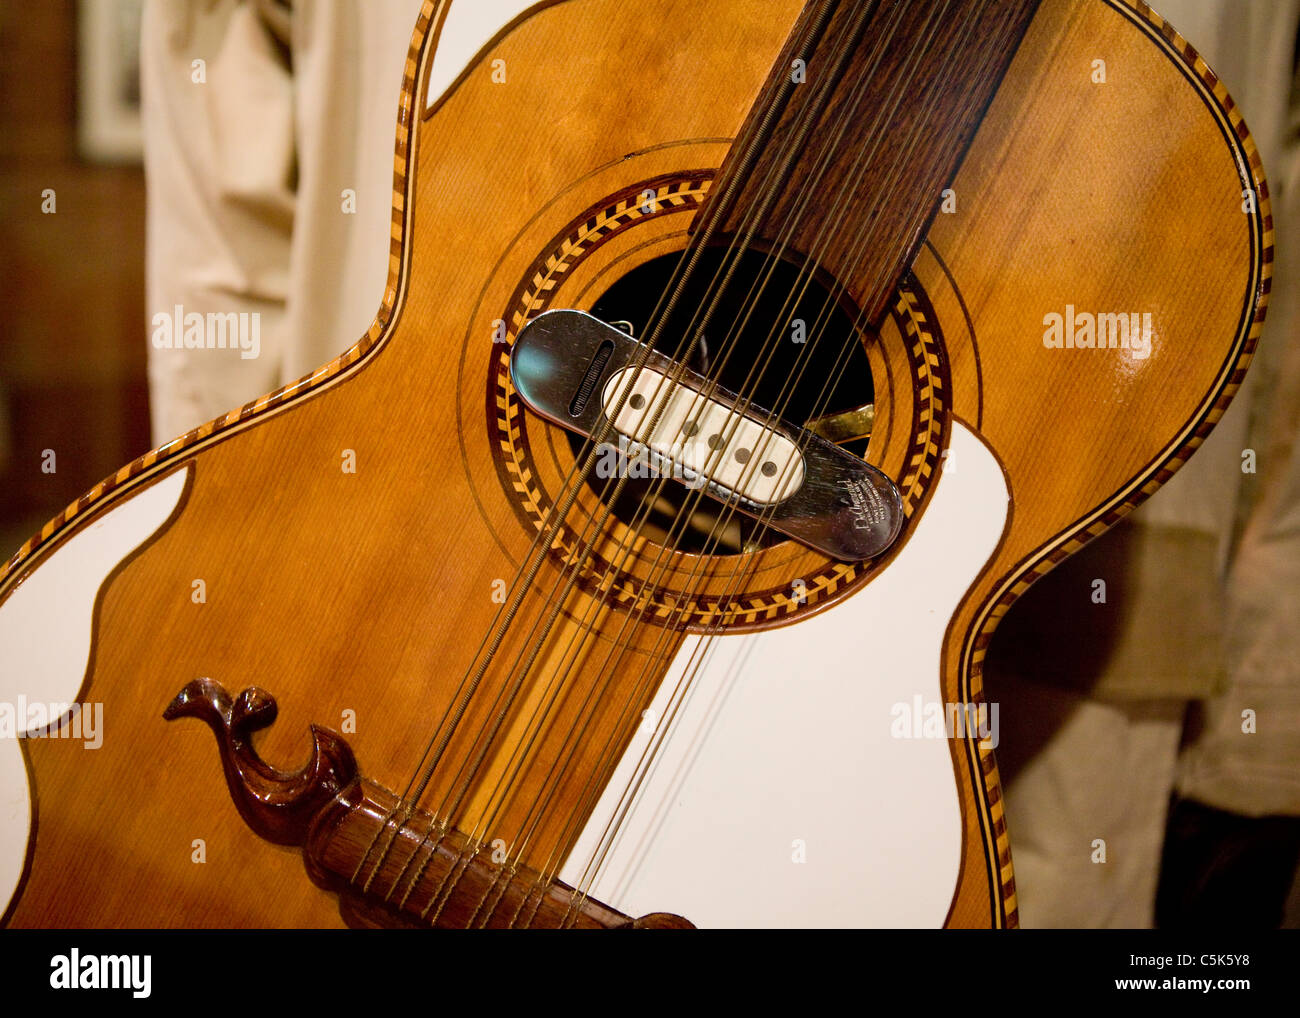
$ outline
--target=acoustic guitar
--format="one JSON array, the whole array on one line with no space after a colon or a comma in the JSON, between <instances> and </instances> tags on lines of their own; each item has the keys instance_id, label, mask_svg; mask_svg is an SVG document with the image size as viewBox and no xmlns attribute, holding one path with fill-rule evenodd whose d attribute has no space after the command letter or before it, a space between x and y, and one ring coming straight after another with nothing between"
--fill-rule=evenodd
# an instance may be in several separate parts
<instances>
[{"instance_id":1,"label":"acoustic guitar","mask_svg":"<svg viewBox=\"0 0 1300 1018\"><path fill-rule=\"evenodd\" d=\"M0 853L6 924L24 926L1015 926L1016 894L981 667L991 632L1027 586L1155 491L1204 440L1240 384L1259 334L1269 287L1272 230L1261 162L1234 102L1186 40L1139 0L654 0L631 9L621 0L538 2L493 36L446 91L429 96L429 68L449 3L428 0L414 29L398 111L388 287L371 329L336 361L143 455L69 506L9 560L0 587L5 817Z\"/></svg>"}]
</instances>

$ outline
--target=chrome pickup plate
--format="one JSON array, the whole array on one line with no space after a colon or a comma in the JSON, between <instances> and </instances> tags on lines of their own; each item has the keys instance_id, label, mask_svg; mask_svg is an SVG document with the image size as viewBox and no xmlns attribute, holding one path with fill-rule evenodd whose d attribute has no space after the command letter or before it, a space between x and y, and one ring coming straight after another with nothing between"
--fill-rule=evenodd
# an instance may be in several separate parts
<instances>
[{"instance_id":1,"label":"chrome pickup plate","mask_svg":"<svg viewBox=\"0 0 1300 1018\"><path fill-rule=\"evenodd\" d=\"M896 538L903 524L902 500L894 483L874 466L816 435L742 399L587 313L558 309L538 316L522 329L510 353L511 381L526 405L544 418L587 437L621 442L625 454L644 457L654 469L704 491L791 538L839 560L860 561L881 554Z\"/></svg>"}]
</instances>

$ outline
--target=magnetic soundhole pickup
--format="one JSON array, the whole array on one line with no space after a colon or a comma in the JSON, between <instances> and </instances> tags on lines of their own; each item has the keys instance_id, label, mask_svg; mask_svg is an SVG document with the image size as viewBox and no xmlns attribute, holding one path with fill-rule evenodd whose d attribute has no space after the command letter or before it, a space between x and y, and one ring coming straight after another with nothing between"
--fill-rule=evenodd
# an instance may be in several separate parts
<instances>
[{"instance_id":1,"label":"magnetic soundhole pickup","mask_svg":"<svg viewBox=\"0 0 1300 1018\"><path fill-rule=\"evenodd\" d=\"M591 453L595 457L611 446L625 462L640 458L654 471L701 491L791 538L838 560L859 561L878 556L896 539L903 523L902 497L892 480L874 466L805 428L752 403L597 318L576 310L551 310L526 323L510 352L510 378L524 403L543 418L601 444Z\"/></svg>"}]
</instances>

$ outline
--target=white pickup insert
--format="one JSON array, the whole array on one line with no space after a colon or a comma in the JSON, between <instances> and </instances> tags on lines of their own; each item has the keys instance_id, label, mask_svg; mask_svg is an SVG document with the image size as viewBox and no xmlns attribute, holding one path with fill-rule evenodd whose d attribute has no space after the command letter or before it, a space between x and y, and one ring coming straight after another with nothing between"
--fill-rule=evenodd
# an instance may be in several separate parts
<instances>
[{"instance_id":1,"label":"white pickup insert","mask_svg":"<svg viewBox=\"0 0 1300 1018\"><path fill-rule=\"evenodd\" d=\"M783 501L800 488L805 476L803 458L795 444L778 431L651 368L629 366L615 373L606 383L602 395L604 411L620 434L644 445L667 460L757 504L770 505ZM616 419L613 414L629 385L631 390Z\"/></svg>"}]
</instances>

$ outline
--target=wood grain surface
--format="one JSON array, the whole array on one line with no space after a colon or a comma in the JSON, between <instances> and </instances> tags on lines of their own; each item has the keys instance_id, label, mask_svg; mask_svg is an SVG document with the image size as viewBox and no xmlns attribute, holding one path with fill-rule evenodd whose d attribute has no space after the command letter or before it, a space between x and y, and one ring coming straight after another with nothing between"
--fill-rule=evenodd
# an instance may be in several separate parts
<instances>
[{"instance_id":1,"label":"wood grain surface","mask_svg":"<svg viewBox=\"0 0 1300 1018\"><path fill-rule=\"evenodd\" d=\"M194 473L182 512L101 591L90 667L79 699L105 703L104 747L92 753L65 739L25 743L38 814L25 882L6 919L13 926L327 926L340 924L337 899L309 882L300 852L259 840L231 805L210 734L199 724L161 721L162 710L191 679L208 676L234 692L258 684L279 700L281 718L257 739L262 757L288 769L305 759L309 722L337 728L352 711L356 761L375 786L400 795L498 610L494 583L514 577L573 460L558 431L523 413L499 380L504 351L492 335L545 307L588 307L613 279L659 254L680 250L803 6L795 0L661 0L652 32L625 25L620 0L548 3L493 41L426 118L419 87L441 5L427 3L409 55L397 140L391 273L387 299L367 337L335 363L137 460L73 505L14 557L0 582L3 597L56 547L144 485L187 465ZM1145 7L1115 0L1044 0L956 176L956 212L939 214L867 352L878 399L870 457L910 492L913 523L942 468L944 439L954 418L977 431L1002 463L1013 498L1007 533L949 627L939 679L945 701L979 699L981 655L995 623L1032 580L1150 494L1201 441L1239 385L1262 318L1272 248L1266 189L1251 140L1226 93L1186 44ZM530 651L529 631L564 590L563 560L589 532L614 578L595 568L561 602L563 610L454 819L460 830L488 840L532 829L521 862L542 871L561 857L675 651L684 627L791 625L867 584L883 563L837 564L791 544L704 561L638 541L624 554L625 529L585 492L499 654L504 663ZM957 738L952 755L964 811L963 863L950 926L1014 925L1015 886L993 752ZM1153 352L1046 349L1043 317L1066 310L1153 315ZM431 810L457 794L456 768L473 760L496 694L509 695L514 669L493 667L421 803ZM805 605L788 596L792 577L820 577ZM534 802L545 789L554 792L542 821L529 829ZM647 186L658 196L653 215L635 211ZM508 84L491 81L490 60L507 61ZM207 604L190 601L194 579L206 581ZM1242 189L1256 190L1257 212L1243 214ZM1093 60L1106 60L1108 83L1092 82ZM563 687L540 726L533 712ZM206 862L192 862L195 838L205 842ZM600 737L572 739L575 723Z\"/></svg>"}]
</instances>

